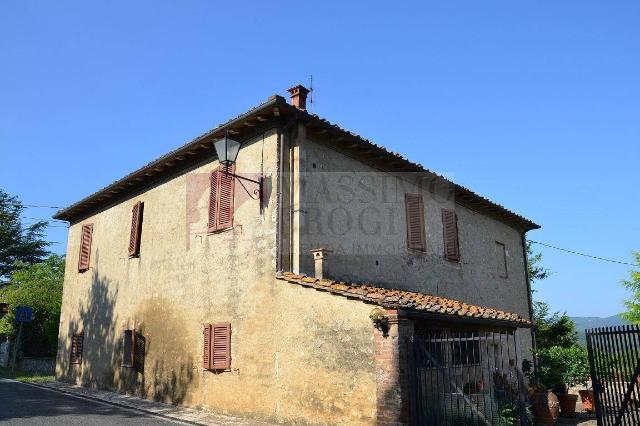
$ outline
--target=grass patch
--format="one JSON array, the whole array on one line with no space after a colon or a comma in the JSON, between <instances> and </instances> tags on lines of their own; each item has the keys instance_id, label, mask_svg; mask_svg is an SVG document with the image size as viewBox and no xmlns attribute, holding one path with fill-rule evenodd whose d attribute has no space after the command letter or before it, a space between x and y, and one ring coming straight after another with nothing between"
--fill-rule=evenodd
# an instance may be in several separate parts
<instances>
[{"instance_id":1,"label":"grass patch","mask_svg":"<svg viewBox=\"0 0 640 426\"><path fill-rule=\"evenodd\" d=\"M13 379L19 381L31 383L40 383L54 381L56 378L52 375L42 375L36 372L29 372L17 370L13 372L8 368L0 367L0 377L5 378Z\"/></svg>"}]
</instances>

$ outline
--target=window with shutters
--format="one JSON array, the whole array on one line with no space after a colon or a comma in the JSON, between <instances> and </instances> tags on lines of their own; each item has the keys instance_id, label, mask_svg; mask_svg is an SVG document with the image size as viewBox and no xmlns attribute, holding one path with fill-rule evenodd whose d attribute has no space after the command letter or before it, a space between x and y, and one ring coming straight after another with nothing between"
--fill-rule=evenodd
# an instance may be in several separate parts
<instances>
[{"instance_id":1,"label":"window with shutters","mask_svg":"<svg viewBox=\"0 0 640 426\"><path fill-rule=\"evenodd\" d=\"M205 324L203 328L203 369L210 370L229 370L231 365L231 327L230 323L219 323L217 324Z\"/></svg>"},{"instance_id":2,"label":"window with shutters","mask_svg":"<svg viewBox=\"0 0 640 426\"><path fill-rule=\"evenodd\" d=\"M80 364L82 360L84 334L84 333L84 332L72 334L71 341L70 360L71 364Z\"/></svg>"},{"instance_id":3,"label":"window with shutters","mask_svg":"<svg viewBox=\"0 0 640 426\"><path fill-rule=\"evenodd\" d=\"M508 278L507 257L507 253L505 244L497 241L495 243L496 253L497 271L499 278Z\"/></svg>"},{"instance_id":4,"label":"window with shutters","mask_svg":"<svg viewBox=\"0 0 640 426\"><path fill-rule=\"evenodd\" d=\"M231 175L223 172L221 166L210 174L210 190L208 220L208 232L211 233L233 227L234 203L235 178ZM229 173L234 173L235 168L233 165L228 168Z\"/></svg>"},{"instance_id":5,"label":"window with shutters","mask_svg":"<svg viewBox=\"0 0 640 426\"><path fill-rule=\"evenodd\" d=\"M132 368L139 372L144 372L145 342L145 337L136 330L125 330L123 334L122 359L122 367Z\"/></svg>"},{"instance_id":6,"label":"window with shutters","mask_svg":"<svg viewBox=\"0 0 640 426\"><path fill-rule=\"evenodd\" d=\"M90 265L90 259L92 238L92 234L93 224L83 224L81 234L81 239L79 252L79 256L78 271L83 272L88 270Z\"/></svg>"},{"instance_id":7,"label":"window with shutters","mask_svg":"<svg viewBox=\"0 0 640 426\"><path fill-rule=\"evenodd\" d=\"M132 211L132 216L129 242L128 251L129 257L137 257L140 253L140 246L142 227L143 214L143 210L144 204L139 201L133 206Z\"/></svg>"},{"instance_id":8,"label":"window with shutters","mask_svg":"<svg viewBox=\"0 0 640 426\"><path fill-rule=\"evenodd\" d=\"M405 196L406 222L407 230L407 247L410 249L425 251L426 249L426 244L424 218L424 209L422 196L418 194L413 194L407 193Z\"/></svg>"},{"instance_id":9,"label":"window with shutters","mask_svg":"<svg viewBox=\"0 0 640 426\"><path fill-rule=\"evenodd\" d=\"M459 243L457 221L457 215L453 209L442 209L443 234L444 246L444 256L446 260L459 261L460 257Z\"/></svg>"}]
</instances>

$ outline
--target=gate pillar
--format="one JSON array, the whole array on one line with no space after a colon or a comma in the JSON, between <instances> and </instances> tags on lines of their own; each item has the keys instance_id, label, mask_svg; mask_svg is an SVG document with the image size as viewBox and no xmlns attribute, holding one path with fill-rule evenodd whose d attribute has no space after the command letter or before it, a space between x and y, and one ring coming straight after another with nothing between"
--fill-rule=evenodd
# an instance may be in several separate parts
<instances>
[{"instance_id":1,"label":"gate pillar","mask_svg":"<svg viewBox=\"0 0 640 426\"><path fill-rule=\"evenodd\" d=\"M409 341L414 332L414 326L413 321L405 318L396 310L387 310L385 327L378 327L374 328L375 352L376 384L376 397L377 401L376 410L376 424L381 425L409 425L411 414L410 390Z\"/></svg>"}]
</instances>

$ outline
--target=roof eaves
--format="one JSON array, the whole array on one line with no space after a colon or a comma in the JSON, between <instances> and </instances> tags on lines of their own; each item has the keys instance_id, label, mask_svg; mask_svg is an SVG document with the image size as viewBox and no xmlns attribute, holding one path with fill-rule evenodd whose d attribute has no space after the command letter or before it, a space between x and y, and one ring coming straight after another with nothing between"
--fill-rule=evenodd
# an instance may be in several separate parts
<instances>
[{"instance_id":1,"label":"roof eaves","mask_svg":"<svg viewBox=\"0 0 640 426\"><path fill-rule=\"evenodd\" d=\"M86 208L90 208L89 204L98 204L107 194L120 192L117 190L126 186L132 186L136 184L134 182L142 180L142 176L149 171L158 168L184 153L195 147L205 139L234 125L245 120L250 116L258 114L263 110L279 105L287 105L286 101L280 95L273 95L265 102L239 115L196 137L179 147L165 154L130 173L118 180L102 188L77 202L57 211L52 217L55 219L68 221L77 215Z\"/></svg>"},{"instance_id":2,"label":"roof eaves","mask_svg":"<svg viewBox=\"0 0 640 426\"><path fill-rule=\"evenodd\" d=\"M465 187L456 183L418 163L412 161L397 152L392 151L381 145L379 145L360 135L352 132L317 115L305 112L306 119L313 123L331 130L335 132L357 140L378 151L388 157L400 162L416 171L427 173L438 178L449 184L454 186L457 196L463 198L467 197L483 205L482 207L494 209L496 214L504 216L512 222L527 231L541 228L538 224L516 213L509 210L500 204L480 195Z\"/></svg>"}]
</instances>

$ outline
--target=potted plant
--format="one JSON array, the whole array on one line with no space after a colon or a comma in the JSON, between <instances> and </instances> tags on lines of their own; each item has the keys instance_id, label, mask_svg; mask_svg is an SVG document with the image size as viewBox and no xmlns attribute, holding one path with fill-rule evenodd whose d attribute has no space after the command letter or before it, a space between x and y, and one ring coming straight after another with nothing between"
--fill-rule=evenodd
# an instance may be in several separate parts
<instances>
[{"instance_id":1,"label":"potted plant","mask_svg":"<svg viewBox=\"0 0 640 426\"><path fill-rule=\"evenodd\" d=\"M558 359L554 348L536 350L535 355L538 361L536 370L529 375L531 389L530 392L530 398L533 414L537 425L547 425L551 426L556 424L560 409L560 407L557 395L551 390L555 384L562 382L562 376L559 372Z\"/></svg>"},{"instance_id":2,"label":"potted plant","mask_svg":"<svg viewBox=\"0 0 640 426\"><path fill-rule=\"evenodd\" d=\"M576 410L577 394L570 393L570 389L580 384L586 385L588 379L589 373L588 363L586 351L580 345L574 345L567 348L558 346L554 346L537 352L539 364L537 375L541 382L550 386L557 395L561 411L565 415L574 415Z\"/></svg>"},{"instance_id":3,"label":"potted plant","mask_svg":"<svg viewBox=\"0 0 640 426\"><path fill-rule=\"evenodd\" d=\"M585 349L578 345L574 345L568 348L552 348L553 355L556 359L555 363L561 376L561 382L555 384L558 395L561 411L565 415L574 415L576 410L576 406L578 394L569 393L572 388L580 384L586 386L589 375L588 359Z\"/></svg>"},{"instance_id":4,"label":"potted plant","mask_svg":"<svg viewBox=\"0 0 640 426\"><path fill-rule=\"evenodd\" d=\"M594 394L592 389L585 385L586 389L578 390L581 400L582 406L585 411L590 413L594 412Z\"/></svg>"}]
</instances>

